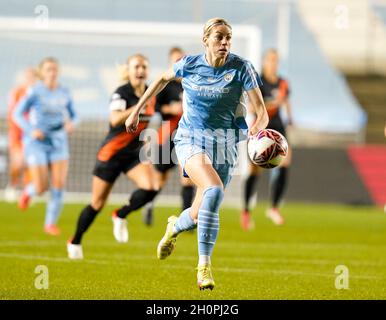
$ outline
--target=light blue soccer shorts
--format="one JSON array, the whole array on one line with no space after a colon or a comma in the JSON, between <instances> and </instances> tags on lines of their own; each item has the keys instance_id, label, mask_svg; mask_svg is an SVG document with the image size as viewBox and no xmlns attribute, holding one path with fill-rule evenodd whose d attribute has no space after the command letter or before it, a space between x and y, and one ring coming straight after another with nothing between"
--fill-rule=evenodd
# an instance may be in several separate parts
<instances>
[{"instance_id":1,"label":"light blue soccer shorts","mask_svg":"<svg viewBox=\"0 0 386 320\"><path fill-rule=\"evenodd\" d=\"M69 153L68 138L67 133L63 130L58 130L46 136L44 140L39 140L28 137L24 139L24 148L25 160L28 166L34 166L47 165L53 162L65 160L69 160Z\"/></svg>"},{"instance_id":2,"label":"light blue soccer shorts","mask_svg":"<svg viewBox=\"0 0 386 320\"><path fill-rule=\"evenodd\" d=\"M213 167L218 174L225 188L231 180L233 172L238 160L238 154L237 143L234 142L230 143L223 143L213 142L213 135L202 133L192 132L191 130L179 128L174 139L176 155L183 170L183 174L186 178L188 176L184 169L186 162L193 156L200 153L203 153L207 155L211 162Z\"/></svg>"}]
</instances>

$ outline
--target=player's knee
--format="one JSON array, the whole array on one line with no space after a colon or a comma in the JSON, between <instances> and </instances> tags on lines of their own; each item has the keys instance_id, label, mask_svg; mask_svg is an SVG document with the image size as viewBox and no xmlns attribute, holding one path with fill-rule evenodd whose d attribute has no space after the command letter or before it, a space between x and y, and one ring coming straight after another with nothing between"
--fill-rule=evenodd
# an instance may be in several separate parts
<instances>
[{"instance_id":1,"label":"player's knee","mask_svg":"<svg viewBox=\"0 0 386 320\"><path fill-rule=\"evenodd\" d=\"M137 183L138 187L141 189L149 191L158 191L160 188L160 184L159 182L154 180L149 179L144 180Z\"/></svg>"},{"instance_id":2,"label":"player's knee","mask_svg":"<svg viewBox=\"0 0 386 320\"><path fill-rule=\"evenodd\" d=\"M36 193L39 197L40 196L47 191L47 185L38 185L35 187Z\"/></svg>"},{"instance_id":3,"label":"player's knee","mask_svg":"<svg viewBox=\"0 0 386 320\"><path fill-rule=\"evenodd\" d=\"M105 205L106 201L106 199L102 198L94 198L96 199L92 199L91 203L91 207L96 211L98 211L98 212L102 210Z\"/></svg>"},{"instance_id":4,"label":"player's knee","mask_svg":"<svg viewBox=\"0 0 386 320\"><path fill-rule=\"evenodd\" d=\"M158 192L158 190L152 189L142 189L142 188L137 190L133 193L130 201L135 200L142 204L146 204L148 202L152 201L157 194Z\"/></svg>"},{"instance_id":5,"label":"player's knee","mask_svg":"<svg viewBox=\"0 0 386 320\"><path fill-rule=\"evenodd\" d=\"M217 212L224 197L224 188L221 186L210 186L204 190L203 195L205 205L209 211L213 212Z\"/></svg>"}]
</instances>

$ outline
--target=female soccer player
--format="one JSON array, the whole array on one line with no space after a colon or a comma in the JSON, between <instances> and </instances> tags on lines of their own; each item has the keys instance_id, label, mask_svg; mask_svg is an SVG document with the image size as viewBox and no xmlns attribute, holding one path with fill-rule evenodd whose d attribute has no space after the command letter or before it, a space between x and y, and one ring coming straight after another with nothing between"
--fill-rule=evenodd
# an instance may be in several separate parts
<instances>
[{"instance_id":1,"label":"female soccer player","mask_svg":"<svg viewBox=\"0 0 386 320\"><path fill-rule=\"evenodd\" d=\"M20 127L15 122L13 119L13 114L16 107L22 99L27 93L28 89L36 83L37 79L37 70L34 68L27 68L24 73L24 82L11 91L8 107L7 122L8 120L8 139L9 161L9 183L6 188L5 195L6 200L11 201L16 201L16 191L18 187L24 187L28 179L27 169L24 162L24 156L22 138L23 140L23 133Z\"/></svg>"},{"instance_id":2,"label":"female soccer player","mask_svg":"<svg viewBox=\"0 0 386 320\"><path fill-rule=\"evenodd\" d=\"M269 117L270 118L268 128L276 130L286 137L286 131L284 122L282 119L279 111L280 107L285 106L288 119L288 124L293 125L291 109L289 98L289 86L287 81L278 75L279 58L276 49L270 49L264 54L262 80L263 84L262 91L263 97L266 104ZM282 225L285 219L280 215L279 206L283 197L287 181L288 169L291 159L291 151L289 148L289 154L283 162L280 167L272 170L271 193L271 207L267 210L266 215L277 225ZM250 212L250 201L256 190L257 181L262 169L250 161L250 173L245 182L244 195L244 209L241 213L241 225L244 230L249 230L253 228L254 224Z\"/></svg>"},{"instance_id":3,"label":"female soccer player","mask_svg":"<svg viewBox=\"0 0 386 320\"><path fill-rule=\"evenodd\" d=\"M25 159L28 166L32 182L24 190L19 201L19 207L23 210L27 209L31 198L36 195L42 195L48 188L48 177L51 176L51 197L47 205L44 231L51 235L58 235L60 231L56 224L63 206L63 191L67 175L69 154L68 141L68 134L74 130L74 124L76 117L69 91L58 83L59 65L55 58L50 57L42 60L38 69L41 81L31 88L24 99L19 103L14 112L14 119L23 131L23 136ZM30 113L27 120L25 113Z\"/></svg>"},{"instance_id":4,"label":"female soccer player","mask_svg":"<svg viewBox=\"0 0 386 320\"><path fill-rule=\"evenodd\" d=\"M166 87L158 94L157 99L158 112L162 115L162 125L159 130L158 141L158 163L154 164L155 169L160 188L164 186L169 178L171 169L175 168L177 164L173 161L176 157L173 140L172 138L178 126L178 123L182 115L182 94L183 90L180 79L176 80L170 81ZM181 192L182 200L182 211L191 207L194 196L194 186L192 181L188 178L181 176L181 182L182 188ZM178 47L172 47L169 52L169 60L171 66L179 60L185 55L184 51ZM151 225L153 221L153 212L154 202L149 202L144 209L144 221L146 225Z\"/></svg>"},{"instance_id":5,"label":"female soccer player","mask_svg":"<svg viewBox=\"0 0 386 320\"><path fill-rule=\"evenodd\" d=\"M92 180L92 196L91 203L83 209L80 214L74 236L67 244L68 255L70 259L83 259L83 253L81 243L82 237L97 215L103 208L114 184L119 175L123 173L139 187L132 193L128 203L113 212L113 232L115 239L119 242L124 243L128 241L128 234L126 216L133 211L139 209L154 198L157 193L158 188L154 174L154 169L151 162L140 162L140 150L144 145L139 136L142 130L146 128L149 121L154 112L156 98L152 99L147 103L145 111L139 115L140 123L137 130L130 134L126 133L124 122L133 110L139 99L145 91L149 70L149 63L147 58L140 54L136 54L128 58L126 73L123 78L127 82L116 89L111 98L110 107L110 126L109 131L98 152Z\"/></svg>"},{"instance_id":6,"label":"female soccer player","mask_svg":"<svg viewBox=\"0 0 386 320\"><path fill-rule=\"evenodd\" d=\"M229 183L237 158L237 142L243 137L235 123L235 111L239 103L243 89L247 92L250 102L258 116L257 120L249 130L250 134L254 134L267 126L268 117L259 87L261 82L251 63L229 52L232 38L232 28L223 18L214 18L205 23L202 41L206 51L202 55L186 56L175 64L161 76L156 79L144 94L126 121L126 127L129 132L137 130L140 113L149 99L157 94L173 79L181 77L184 90L183 105L184 112L175 138L176 154L185 174L189 176L197 187L197 191L192 207L183 211L178 218L174 216L169 217L165 235L160 242L157 249L158 259L164 259L172 253L178 233L197 227L199 259L198 264L197 282L200 289L213 289L215 284L211 272L211 256L219 230L219 207L223 199L225 186Z\"/></svg>"}]
</instances>

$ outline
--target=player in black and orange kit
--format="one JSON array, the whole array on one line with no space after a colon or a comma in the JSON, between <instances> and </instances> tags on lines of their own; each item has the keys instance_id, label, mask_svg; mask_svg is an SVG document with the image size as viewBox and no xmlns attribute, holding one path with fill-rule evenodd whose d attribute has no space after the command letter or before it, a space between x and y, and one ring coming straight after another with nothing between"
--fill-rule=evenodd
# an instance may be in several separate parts
<instances>
[{"instance_id":1,"label":"player in black and orange kit","mask_svg":"<svg viewBox=\"0 0 386 320\"><path fill-rule=\"evenodd\" d=\"M263 85L261 89L270 120L267 129L273 129L281 133L286 137L286 126L280 114L280 108L285 106L288 120L288 125L293 125L291 107L289 100L290 91L288 81L278 75L279 58L276 49L268 49L264 55L262 78ZM284 219L281 215L279 209L280 204L283 197L287 181L288 173L288 169L291 159L291 150L289 150L289 154L283 161L280 167L271 170L272 174L270 186L271 206L266 213L267 217L271 219L274 224L281 225L284 223ZM253 229L254 225L250 212L250 202L253 195L255 195L258 178L261 173L262 169L250 161L250 168L249 175L245 181L244 192L244 209L241 213L241 227L245 230Z\"/></svg>"},{"instance_id":2,"label":"player in black and orange kit","mask_svg":"<svg viewBox=\"0 0 386 320\"><path fill-rule=\"evenodd\" d=\"M72 259L83 259L83 254L81 243L82 237L104 206L116 180L122 172L137 185L137 189L131 195L127 204L113 212L113 231L115 239L119 242L128 242L128 234L126 217L129 213L140 208L153 199L157 194L159 189L153 166L149 161L141 161L140 156L144 143L140 139L140 134L147 126L155 110L156 98L150 100L140 117L140 124L134 133L127 134L124 122L147 88L145 83L148 77L148 59L139 53L129 57L123 78L128 83L119 87L111 97L110 108L110 126L109 131L98 152L96 164L93 172L92 189L92 199L90 204L83 209L78 219L76 231L72 239L67 243L68 256Z\"/></svg>"},{"instance_id":3,"label":"player in black and orange kit","mask_svg":"<svg viewBox=\"0 0 386 320\"><path fill-rule=\"evenodd\" d=\"M175 80L168 83L161 93L157 97L157 110L162 116L163 121L158 133L158 158L154 166L156 170L160 188L165 185L170 175L170 170L177 166L173 140L172 138L183 112L182 107L182 97L183 89L180 80ZM189 178L185 178L181 173L181 182L182 188L181 192L182 200L182 211L190 207L193 201L195 190L193 182ZM185 54L181 48L177 47L172 47L169 52L169 63L172 65L183 57ZM151 225L153 221L153 210L154 202L149 202L144 208L143 212L144 224Z\"/></svg>"}]
</instances>

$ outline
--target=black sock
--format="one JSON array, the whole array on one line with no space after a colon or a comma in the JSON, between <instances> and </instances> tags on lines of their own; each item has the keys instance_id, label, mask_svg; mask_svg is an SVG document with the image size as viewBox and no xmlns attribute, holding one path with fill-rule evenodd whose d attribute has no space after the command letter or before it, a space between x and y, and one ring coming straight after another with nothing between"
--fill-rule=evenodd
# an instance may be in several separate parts
<instances>
[{"instance_id":1,"label":"black sock","mask_svg":"<svg viewBox=\"0 0 386 320\"><path fill-rule=\"evenodd\" d=\"M82 211L78 219L76 232L71 242L73 244L80 244L83 235L87 230L94 220L97 215L99 211L95 210L91 205L87 205Z\"/></svg>"},{"instance_id":2,"label":"black sock","mask_svg":"<svg viewBox=\"0 0 386 320\"><path fill-rule=\"evenodd\" d=\"M249 207L250 201L252 197L255 193L258 179L258 175L250 174L252 175L249 175L245 182L244 189L244 209L245 211L249 211Z\"/></svg>"},{"instance_id":3,"label":"black sock","mask_svg":"<svg viewBox=\"0 0 386 320\"><path fill-rule=\"evenodd\" d=\"M183 206L182 211L183 211L188 208L191 207L193 201L195 189L194 186L183 186L181 191Z\"/></svg>"},{"instance_id":4,"label":"black sock","mask_svg":"<svg viewBox=\"0 0 386 320\"><path fill-rule=\"evenodd\" d=\"M279 171L277 176L273 182L272 185L272 207L277 208L280 203L284 194L287 178L288 172L288 168L284 167L282 167L278 169Z\"/></svg>"},{"instance_id":5,"label":"black sock","mask_svg":"<svg viewBox=\"0 0 386 320\"><path fill-rule=\"evenodd\" d=\"M132 193L130 198L129 200L129 204L127 205L122 206L117 212L117 216L121 218L126 218L128 214L142 207L147 203L153 200L157 194L159 192L154 190L137 189Z\"/></svg>"}]
</instances>

